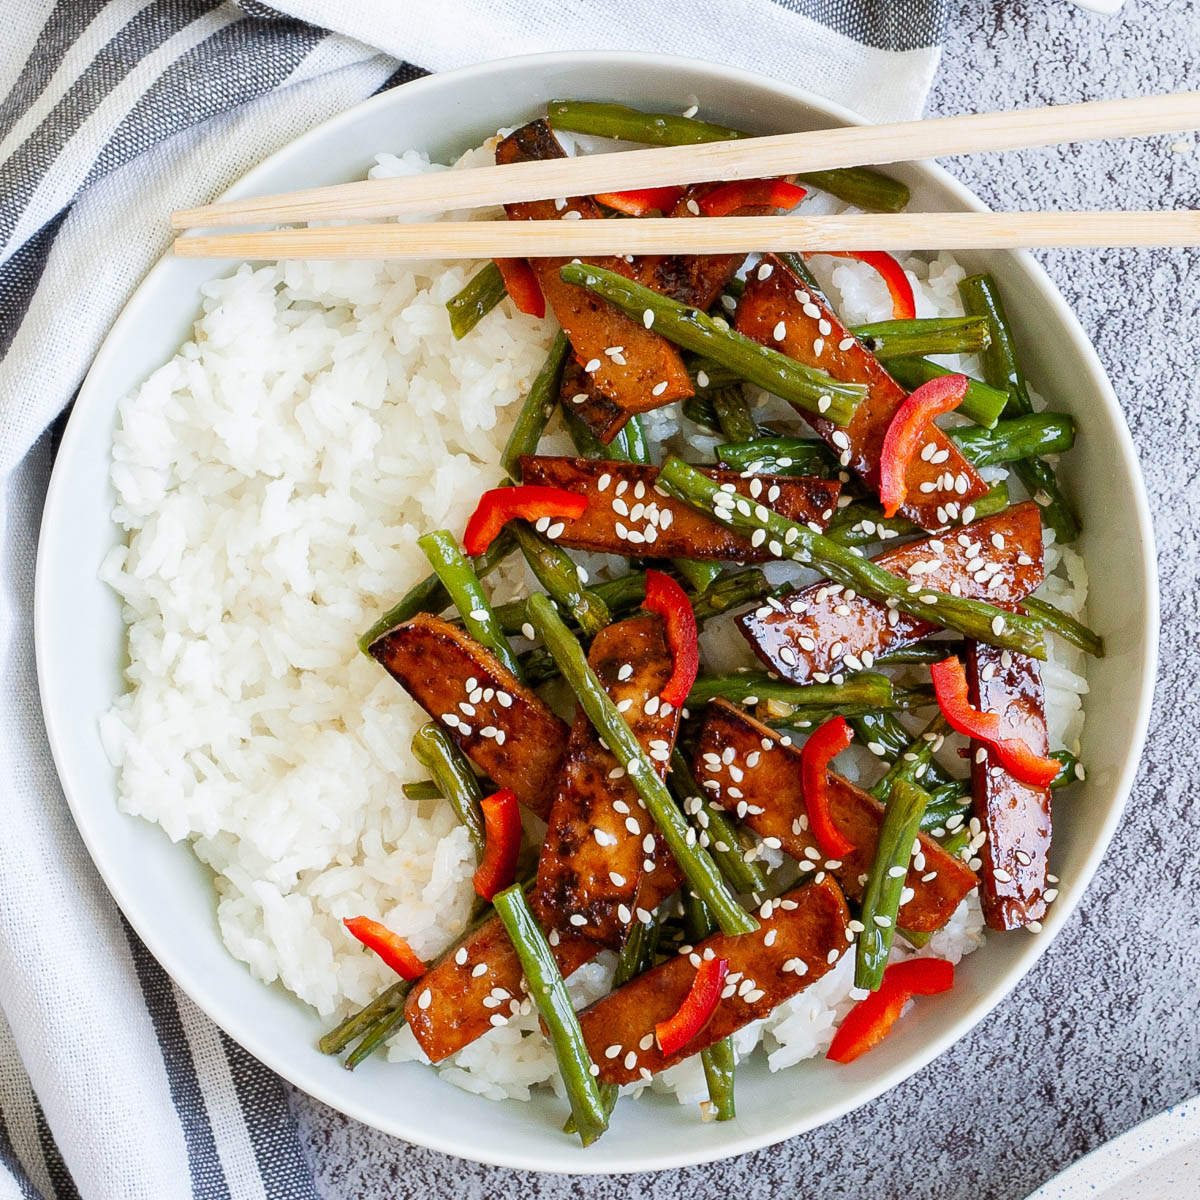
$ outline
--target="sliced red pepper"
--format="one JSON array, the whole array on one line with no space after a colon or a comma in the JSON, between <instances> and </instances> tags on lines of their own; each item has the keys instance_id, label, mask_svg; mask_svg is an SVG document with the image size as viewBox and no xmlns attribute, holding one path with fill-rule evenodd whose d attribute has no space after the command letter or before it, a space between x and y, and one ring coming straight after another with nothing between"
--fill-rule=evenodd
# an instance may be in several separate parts
<instances>
[{"instance_id":1,"label":"sliced red pepper","mask_svg":"<svg viewBox=\"0 0 1200 1200\"><path fill-rule=\"evenodd\" d=\"M1023 738L1007 735L998 714L979 711L970 705L965 668L956 656L931 665L931 674L937 702L947 721L955 731L986 744L995 754L1003 768L1016 780L1033 787L1048 787L1060 770L1060 765L1055 759L1038 755Z\"/></svg>"},{"instance_id":2,"label":"sliced red pepper","mask_svg":"<svg viewBox=\"0 0 1200 1200\"><path fill-rule=\"evenodd\" d=\"M880 988L852 1008L838 1029L827 1053L827 1058L840 1063L849 1063L879 1043L891 1029L909 1000L918 995L935 995L949 990L953 986L954 968L948 961L931 958L914 958L886 966Z\"/></svg>"},{"instance_id":3,"label":"sliced red pepper","mask_svg":"<svg viewBox=\"0 0 1200 1200\"><path fill-rule=\"evenodd\" d=\"M683 193L683 187L667 186L596 194L594 198L602 205L632 216L643 216L652 211L667 212L673 207Z\"/></svg>"},{"instance_id":4,"label":"sliced red pepper","mask_svg":"<svg viewBox=\"0 0 1200 1200\"><path fill-rule=\"evenodd\" d=\"M827 789L827 773L830 760L849 746L853 738L853 732L845 719L838 716L826 721L811 733L801 749L801 781L805 806L812 834L824 856L829 859L842 859L856 849L840 831L832 819Z\"/></svg>"},{"instance_id":5,"label":"sliced red pepper","mask_svg":"<svg viewBox=\"0 0 1200 1200\"><path fill-rule=\"evenodd\" d=\"M381 923L365 916L343 919L344 926L366 947L376 953L383 962L406 980L416 979L425 973L426 967L412 950L405 939L394 933Z\"/></svg>"},{"instance_id":6,"label":"sliced red pepper","mask_svg":"<svg viewBox=\"0 0 1200 1200\"><path fill-rule=\"evenodd\" d=\"M646 592L642 607L660 615L663 619L667 641L673 656L673 672L660 694L660 698L676 708L683 706L698 674L699 660L697 625L694 612L685 592L673 578L649 568L646 572Z\"/></svg>"},{"instance_id":7,"label":"sliced red pepper","mask_svg":"<svg viewBox=\"0 0 1200 1200\"><path fill-rule=\"evenodd\" d=\"M534 485L521 485L512 487L492 489L484 493L467 523L463 538L464 549L471 556L483 553L509 520L523 518L535 522L543 518L564 518L575 519L581 516L587 507L587 497L565 489Z\"/></svg>"},{"instance_id":8,"label":"sliced red pepper","mask_svg":"<svg viewBox=\"0 0 1200 1200\"><path fill-rule=\"evenodd\" d=\"M842 257L859 261L873 268L884 280L893 303L893 318L899 320L916 318L915 298L912 287L900 263L890 253L878 251L850 251L844 252L820 251L812 253L824 253L836 257Z\"/></svg>"},{"instance_id":9,"label":"sliced red pepper","mask_svg":"<svg viewBox=\"0 0 1200 1200\"><path fill-rule=\"evenodd\" d=\"M728 216L748 207L769 207L789 211L797 206L806 194L806 189L782 179L767 178L736 181L721 186L708 193L698 203L704 216L715 217Z\"/></svg>"},{"instance_id":10,"label":"sliced red pepper","mask_svg":"<svg viewBox=\"0 0 1200 1200\"><path fill-rule=\"evenodd\" d=\"M519 311L525 314L540 318L545 316L546 306L545 299L536 276L526 259L522 258L498 258L493 260L500 271L508 294Z\"/></svg>"},{"instance_id":11,"label":"sliced red pepper","mask_svg":"<svg viewBox=\"0 0 1200 1200\"><path fill-rule=\"evenodd\" d=\"M522 828L517 798L512 789L504 788L481 800L481 806L485 828L485 849L483 857L474 875L474 889L479 896L490 901L494 895L514 882L522 835Z\"/></svg>"},{"instance_id":12,"label":"sliced red pepper","mask_svg":"<svg viewBox=\"0 0 1200 1200\"><path fill-rule=\"evenodd\" d=\"M655 1034L659 1047L665 1055L672 1055L694 1038L707 1024L720 1001L729 965L728 960L723 958L702 959L686 998L674 1016L655 1024Z\"/></svg>"},{"instance_id":13,"label":"sliced red pepper","mask_svg":"<svg viewBox=\"0 0 1200 1200\"><path fill-rule=\"evenodd\" d=\"M896 410L889 424L881 450L879 491L885 517L891 518L904 503L907 495L907 477L911 460L918 450L934 418L952 410L960 404L967 391L968 381L966 376L957 374L935 378L918 387Z\"/></svg>"}]
</instances>

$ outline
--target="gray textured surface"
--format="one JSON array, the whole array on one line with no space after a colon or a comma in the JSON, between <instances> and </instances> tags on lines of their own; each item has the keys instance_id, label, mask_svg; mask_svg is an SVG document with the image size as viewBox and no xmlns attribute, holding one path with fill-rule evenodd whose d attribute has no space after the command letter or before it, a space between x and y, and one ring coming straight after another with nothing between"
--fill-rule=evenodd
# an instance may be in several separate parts
<instances>
[{"instance_id":1,"label":"gray textured surface","mask_svg":"<svg viewBox=\"0 0 1200 1200\"><path fill-rule=\"evenodd\" d=\"M1128 811L1100 871L1068 927L990 1020L909 1081L874 1103L818 1131L722 1164L652 1175L575 1180L480 1167L418 1149L368 1129L298 1094L294 1103L322 1193L332 1200L426 1196L490 1197L520 1193L542 1199L644 1197L659 1200L728 1194L758 1200L818 1182L823 1195L1016 1200L1085 1152L1168 1105L1200 1092L1199 952L1200 858L1194 851L1194 781L1200 774L1199 722L1183 703L1200 634L1200 559L1192 511L1200 466L1200 253L1193 251L1054 252L1041 256L1098 349L1125 408L1142 461L1156 522L1164 615L1160 674L1149 744ZM950 113L1194 87L1200 52L1200 12L1191 0L1129 0L1122 14L1107 19L1080 12L1060 0L959 0L930 112ZM1190 136L1175 153L1166 139L970 159L946 164L988 202L1000 208L1200 206L1200 149Z\"/></svg>"}]
</instances>

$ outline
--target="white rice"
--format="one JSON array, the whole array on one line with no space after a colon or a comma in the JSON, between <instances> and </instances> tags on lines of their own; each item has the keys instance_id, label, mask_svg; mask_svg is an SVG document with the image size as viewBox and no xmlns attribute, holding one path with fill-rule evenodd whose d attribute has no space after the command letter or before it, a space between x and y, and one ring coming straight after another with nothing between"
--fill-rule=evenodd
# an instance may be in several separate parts
<instances>
[{"instance_id":1,"label":"white rice","mask_svg":"<svg viewBox=\"0 0 1200 1200\"><path fill-rule=\"evenodd\" d=\"M101 722L103 742L119 773L119 806L188 841L214 872L220 930L231 952L264 982L278 981L329 1020L367 1001L389 982L389 972L345 933L340 919L364 912L404 934L421 957L434 957L462 932L471 906L473 858L468 838L445 803L408 801L399 786L423 774L409 753L410 738L427 717L356 645L356 635L428 568L415 539L430 528L461 529L476 497L500 478L499 456L523 394L543 360L551 328L503 306L460 342L452 338L444 305L474 270L470 265L310 262L240 269L206 287L193 339L121 404L113 449L114 519L129 537L105 562L102 576L121 594L128 631L128 689ZM495 1030L437 1069L449 1082L490 1097L526 1099L536 1084L559 1086L553 1056L531 1012ZM849 955L824 979L734 1038L741 1057L762 1043L773 1071L822 1052L851 1002ZM1055 641L1044 673L1052 743L1078 750L1086 689L1082 653ZM826 257L813 264L849 324L890 317L887 291L869 267ZM944 253L932 261L905 259L922 316L958 313L958 263ZM1050 544L1043 595L1073 614L1083 616L1088 578L1079 554ZM982 943L982 918L973 896L922 952L956 960ZM674 409L647 415L651 438L706 456L717 439L681 431ZM708 665L723 668L750 662L744 642L721 620L703 636ZM692 1104L706 1095L698 1058L663 1073L651 1086ZM570 985L580 1003L605 993L613 964L608 953L574 975ZM433 169L422 154L380 155L372 176L397 176ZM511 563L491 578L503 599L525 585L522 567ZM388 1048L392 1059L422 1058L412 1035L402 1030ZM566 436L553 430L544 444L552 452L570 452ZM489 160L485 147L464 156L463 164Z\"/></svg>"}]
</instances>

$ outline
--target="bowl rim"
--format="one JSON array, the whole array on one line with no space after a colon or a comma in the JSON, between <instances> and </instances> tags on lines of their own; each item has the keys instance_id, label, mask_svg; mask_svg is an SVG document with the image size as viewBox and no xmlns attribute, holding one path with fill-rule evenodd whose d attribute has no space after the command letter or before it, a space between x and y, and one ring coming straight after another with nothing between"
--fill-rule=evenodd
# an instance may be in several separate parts
<instances>
[{"instance_id":1,"label":"bowl rim","mask_svg":"<svg viewBox=\"0 0 1200 1200\"><path fill-rule=\"evenodd\" d=\"M757 1150L826 1124L872 1101L916 1073L982 1021L1014 989L1046 951L1083 896L1124 812L1147 734L1158 656L1159 599L1154 539L1147 495L1132 437L1104 367L1080 323L1043 267L1027 250L1009 252L1036 281L1039 291L1089 370L1096 395L1114 419L1115 445L1135 485L1132 500L1140 541L1140 566L1146 593L1146 640L1129 754L1112 786L1114 804L1096 832L1074 886L1056 902L1041 934L1030 941L1028 952L925 1046L879 1074L855 1095L833 1101L821 1113L781 1122L767 1131L748 1132L708 1149L701 1138L685 1149L665 1149L653 1161L614 1166L564 1151L547 1150L534 1162L524 1152L480 1154L433 1127L418 1128L330 1089L305 1066L305 1059L272 1053L256 1040L253 1021L185 970L189 986L178 985L216 1025L286 1081L351 1118L416 1145L459 1158L509 1168L578 1175L617 1174L697 1165ZM306 151L375 108L386 108L404 97L443 90L452 94L462 81L529 67L654 66L662 71L699 69L724 84L768 89L829 119L830 124L863 125L870 122L843 106L766 74L688 56L635 51L549 51L494 59L417 79L399 88L375 94L313 127L264 158L216 198L233 200L262 191L257 182L282 160ZM144 944L177 984L177 948L153 936L120 876L107 869L100 840L90 826L87 810L64 784L64 791L74 822L108 890ZM52 633L42 550L68 486L63 473L54 470L47 489L35 572L34 627L39 693L45 715L48 686L43 649ZM125 314L150 279L165 270L173 257L169 247L129 296L97 352L77 395L75 411L90 401L93 380L108 357L117 353ZM909 164L946 190L964 210L990 211L974 193L935 162L924 160ZM45 725L57 772L63 778L67 739L72 735L47 715ZM68 421L59 453L72 437L72 423Z\"/></svg>"}]
</instances>

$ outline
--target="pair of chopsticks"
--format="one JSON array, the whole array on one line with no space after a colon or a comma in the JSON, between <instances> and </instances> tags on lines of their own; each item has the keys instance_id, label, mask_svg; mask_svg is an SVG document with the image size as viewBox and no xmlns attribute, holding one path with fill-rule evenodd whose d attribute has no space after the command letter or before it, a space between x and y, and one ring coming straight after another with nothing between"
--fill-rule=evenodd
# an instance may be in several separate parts
<instances>
[{"instance_id":1,"label":"pair of chopsticks","mask_svg":"<svg viewBox=\"0 0 1200 1200\"><path fill-rule=\"evenodd\" d=\"M672 185L696 181L727 181L890 163L957 154L1200 130L1200 91L872 126L854 127L466 169L395 179L370 180L219 203L173 213L174 228L398 217L540 199ZM472 258L673 253L701 254L778 250L999 249L1045 246L1200 245L1200 211L1155 212L900 213L827 216L726 217L716 220L639 219L635 220L393 223L185 236L174 242L177 256L255 259L324 258Z\"/></svg>"}]
</instances>

